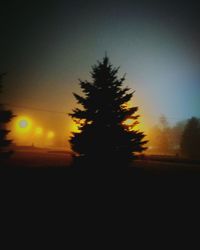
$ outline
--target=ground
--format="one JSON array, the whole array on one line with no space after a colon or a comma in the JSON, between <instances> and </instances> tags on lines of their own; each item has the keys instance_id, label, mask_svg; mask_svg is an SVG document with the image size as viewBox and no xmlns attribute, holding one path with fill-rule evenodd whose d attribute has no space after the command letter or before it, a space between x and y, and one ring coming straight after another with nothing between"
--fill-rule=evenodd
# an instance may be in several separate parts
<instances>
[{"instance_id":1,"label":"ground","mask_svg":"<svg viewBox=\"0 0 200 250\"><path fill-rule=\"evenodd\" d=\"M26 172L35 171L39 174L42 170L47 172L58 172L63 173L70 169L70 165L72 161L72 157L70 153L71 152L46 150L34 149L35 150L22 150L16 151L10 159L5 160L1 163L0 174L4 172L9 170L10 172L14 171L16 174L19 169ZM187 161L179 158L161 157L149 157L151 156L135 160L130 166L131 171L138 174L145 175L169 175L173 174L178 175L200 175L200 162L196 161Z\"/></svg>"}]
</instances>

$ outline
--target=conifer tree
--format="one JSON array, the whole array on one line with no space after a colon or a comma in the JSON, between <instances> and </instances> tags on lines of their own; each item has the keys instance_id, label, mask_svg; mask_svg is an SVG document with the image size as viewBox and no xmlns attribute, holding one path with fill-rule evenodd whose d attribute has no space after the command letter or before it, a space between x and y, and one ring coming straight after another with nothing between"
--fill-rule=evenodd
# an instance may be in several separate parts
<instances>
[{"instance_id":1,"label":"conifer tree","mask_svg":"<svg viewBox=\"0 0 200 250\"><path fill-rule=\"evenodd\" d=\"M137 124L139 115L136 114L138 107L129 107L128 103L133 96L134 92L130 92L129 87L122 87L126 77L118 78L117 75L119 68L114 68L109 61L109 57L105 56L102 61L93 66L91 74L92 81L80 81L80 86L84 95L83 96L73 93L80 107L75 108L70 115L77 125L80 132L74 132L70 140L72 150L79 156L96 164L101 163L108 163L111 165L118 163L122 165L127 163L132 160L136 152L141 152L146 149L145 145L147 141L143 140L145 136L144 133L134 129ZM132 122L126 123L126 122L128 118Z\"/></svg>"},{"instance_id":2,"label":"conifer tree","mask_svg":"<svg viewBox=\"0 0 200 250\"><path fill-rule=\"evenodd\" d=\"M190 118L192 119L189 119L184 129L181 140L180 146L182 155L187 157L196 159L196 158L200 159L200 121L198 118L194 117Z\"/></svg>"},{"instance_id":3,"label":"conifer tree","mask_svg":"<svg viewBox=\"0 0 200 250\"><path fill-rule=\"evenodd\" d=\"M3 104L0 104L0 160L4 158L6 156L10 156L12 152L10 148L11 142L12 141L7 139L7 135L10 131L6 129L6 125L13 117L13 115L11 111L4 108ZM1 74L0 77L0 94L2 91L2 85L1 85L4 74Z\"/></svg>"}]
</instances>

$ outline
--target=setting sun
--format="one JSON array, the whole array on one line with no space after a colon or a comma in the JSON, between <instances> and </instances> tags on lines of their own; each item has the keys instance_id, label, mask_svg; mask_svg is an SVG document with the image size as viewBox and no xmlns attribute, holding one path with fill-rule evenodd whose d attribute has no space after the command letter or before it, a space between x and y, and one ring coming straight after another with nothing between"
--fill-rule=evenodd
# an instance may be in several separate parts
<instances>
[{"instance_id":1,"label":"setting sun","mask_svg":"<svg viewBox=\"0 0 200 250\"><path fill-rule=\"evenodd\" d=\"M19 133L26 133L30 131L32 127L32 120L28 117L18 117L16 121L16 132Z\"/></svg>"}]
</instances>

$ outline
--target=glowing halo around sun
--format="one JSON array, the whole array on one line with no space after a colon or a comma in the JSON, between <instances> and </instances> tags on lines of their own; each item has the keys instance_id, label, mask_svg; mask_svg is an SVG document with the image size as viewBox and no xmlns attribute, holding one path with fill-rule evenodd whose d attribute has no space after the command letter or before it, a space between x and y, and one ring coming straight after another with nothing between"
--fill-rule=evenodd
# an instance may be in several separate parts
<instances>
[{"instance_id":1,"label":"glowing halo around sun","mask_svg":"<svg viewBox=\"0 0 200 250\"><path fill-rule=\"evenodd\" d=\"M19 133L25 133L29 132L32 128L32 121L29 117L21 116L22 117L18 117L16 121L16 132Z\"/></svg>"}]
</instances>

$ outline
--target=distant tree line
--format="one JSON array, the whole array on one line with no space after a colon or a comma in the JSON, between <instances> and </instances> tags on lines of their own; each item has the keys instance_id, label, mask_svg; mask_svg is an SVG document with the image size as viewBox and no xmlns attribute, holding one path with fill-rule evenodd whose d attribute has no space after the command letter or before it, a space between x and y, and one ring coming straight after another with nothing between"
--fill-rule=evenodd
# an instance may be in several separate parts
<instances>
[{"instance_id":1,"label":"distant tree line","mask_svg":"<svg viewBox=\"0 0 200 250\"><path fill-rule=\"evenodd\" d=\"M182 135L180 145L181 153L185 156L193 158L200 158L200 119L199 119L195 117L191 117L193 118L189 119L186 125Z\"/></svg>"},{"instance_id":2,"label":"distant tree line","mask_svg":"<svg viewBox=\"0 0 200 250\"><path fill-rule=\"evenodd\" d=\"M175 124L175 126L170 126L165 116L161 116L158 124L152 128L149 134L149 152L159 154L174 154L179 155L183 157L194 158L200 158L200 118L193 117L187 120L181 121Z\"/></svg>"}]
</instances>

